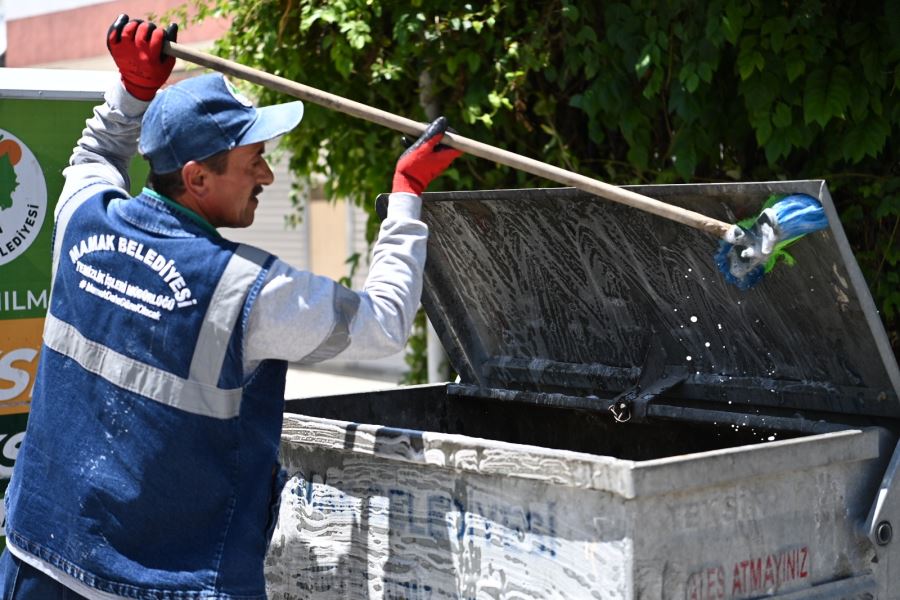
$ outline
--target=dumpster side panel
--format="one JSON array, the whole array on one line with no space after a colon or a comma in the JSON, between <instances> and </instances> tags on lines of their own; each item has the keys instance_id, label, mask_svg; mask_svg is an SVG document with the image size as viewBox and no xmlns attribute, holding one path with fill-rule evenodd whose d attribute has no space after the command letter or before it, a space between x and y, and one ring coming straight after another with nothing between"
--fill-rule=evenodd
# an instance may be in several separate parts
<instances>
[{"instance_id":1,"label":"dumpster side panel","mask_svg":"<svg viewBox=\"0 0 900 600\"><path fill-rule=\"evenodd\" d=\"M642 462L568 453L571 462L583 461L580 478L564 472L558 451L493 442L489 440L394 429L292 415L287 417L281 455L291 479L283 492L279 521L266 563L270 597L285 600L312 595L324 598L642 598L739 600L822 589L821 597L835 599L833 581L871 576L882 577L862 527L885 462L879 451L876 430L849 431ZM616 486L585 484L619 482Z\"/></svg>"},{"instance_id":2,"label":"dumpster side panel","mask_svg":"<svg viewBox=\"0 0 900 600\"><path fill-rule=\"evenodd\" d=\"M866 540L861 527L868 509L868 502L856 492L868 487L873 473L880 471L877 460L833 465L769 477L760 477L684 492L674 490L669 494L649 497L635 504L635 518L640 525L635 538L635 576L638 598L738 600L790 593L865 574L876 567L874 549ZM822 598L844 598L822 592ZM816 451L815 443L803 451Z\"/></svg>"},{"instance_id":3,"label":"dumpster side panel","mask_svg":"<svg viewBox=\"0 0 900 600\"><path fill-rule=\"evenodd\" d=\"M527 479L493 477L434 468L427 465L405 464L370 455L295 446L282 453L290 478L283 494L279 522L266 562L270 598L287 600L315 593L317 598L462 598L491 597L544 598L632 598L631 564L633 551L623 499L607 492L592 492L602 503L607 517L595 523L592 508L575 501L578 490Z\"/></svg>"}]
</instances>

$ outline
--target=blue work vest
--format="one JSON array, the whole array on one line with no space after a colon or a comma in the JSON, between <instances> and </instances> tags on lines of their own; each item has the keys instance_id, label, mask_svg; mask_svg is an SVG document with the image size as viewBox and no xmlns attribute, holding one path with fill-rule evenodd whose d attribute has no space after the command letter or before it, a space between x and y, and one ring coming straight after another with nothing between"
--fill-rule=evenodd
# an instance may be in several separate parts
<instances>
[{"instance_id":1,"label":"blue work vest","mask_svg":"<svg viewBox=\"0 0 900 600\"><path fill-rule=\"evenodd\" d=\"M53 286L30 417L7 495L7 535L14 552L93 589L120 597L158 599L265 599L263 564L285 478L277 459L282 420L286 362L265 360L245 379L241 334L274 257L260 250L225 240L161 198L147 192L133 199L121 198L121 191L105 188L76 207L63 205L57 224Z\"/></svg>"}]
</instances>

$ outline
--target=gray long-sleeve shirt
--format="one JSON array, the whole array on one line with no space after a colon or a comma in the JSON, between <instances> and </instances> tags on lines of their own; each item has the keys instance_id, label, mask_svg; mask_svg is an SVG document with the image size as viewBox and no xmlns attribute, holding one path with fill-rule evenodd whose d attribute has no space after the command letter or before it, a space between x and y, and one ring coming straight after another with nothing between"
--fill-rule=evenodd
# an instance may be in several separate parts
<instances>
[{"instance_id":1,"label":"gray long-sleeve shirt","mask_svg":"<svg viewBox=\"0 0 900 600\"><path fill-rule=\"evenodd\" d=\"M428 233L426 225L420 220L421 199L413 194L397 193L391 195L387 214L374 247L368 276L361 292L350 291L328 278L297 269L276 258L249 317L244 334L244 372L248 374L264 359L278 359L294 362L315 362L339 355L350 358L378 358L395 353L405 346L420 299ZM148 104L133 97L119 83L106 94L106 102L96 108L73 152L69 166L65 171L66 182L56 211L56 219L102 189L113 186L126 192L129 184L126 167L136 152L142 115ZM349 320L335 308L345 302L348 294L354 294L356 307ZM59 248L54 248L54 266L59 256Z\"/></svg>"}]
</instances>

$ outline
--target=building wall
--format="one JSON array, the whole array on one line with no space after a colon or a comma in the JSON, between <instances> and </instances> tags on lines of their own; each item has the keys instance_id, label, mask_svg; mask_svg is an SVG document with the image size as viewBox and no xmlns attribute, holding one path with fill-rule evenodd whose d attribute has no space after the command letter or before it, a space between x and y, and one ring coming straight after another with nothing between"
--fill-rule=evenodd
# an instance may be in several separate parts
<instances>
[{"instance_id":1,"label":"building wall","mask_svg":"<svg viewBox=\"0 0 900 600\"><path fill-rule=\"evenodd\" d=\"M115 68L106 50L105 37L109 27L118 14L124 13L134 18L147 18L151 15L160 15L183 4L183 0L117 0L98 4L92 4L66 10L17 18L15 10L7 12L7 42L6 67L33 67L70 65L77 61L99 61L100 64L83 65L79 68ZM225 19L217 19L184 28L179 34L179 42L192 45L201 42L209 42L221 36L228 29L229 21ZM26 0L36 6L42 3Z\"/></svg>"}]
</instances>

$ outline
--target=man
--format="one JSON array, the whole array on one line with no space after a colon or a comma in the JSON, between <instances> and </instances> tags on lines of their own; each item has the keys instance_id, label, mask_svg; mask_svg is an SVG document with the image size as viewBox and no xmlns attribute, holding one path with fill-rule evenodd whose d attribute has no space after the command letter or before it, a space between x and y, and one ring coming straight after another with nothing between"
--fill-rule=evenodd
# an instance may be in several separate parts
<instances>
[{"instance_id":1,"label":"man","mask_svg":"<svg viewBox=\"0 0 900 600\"><path fill-rule=\"evenodd\" d=\"M378 358L404 347L419 300L427 230L419 218L422 190L460 153L439 145L447 123L439 118L398 161L388 208L364 289L357 294L328 279L297 270L261 250L224 240L214 228L251 224L261 191L274 177L263 156L265 142L294 128L303 116L300 101L256 109L219 74L203 75L157 92L169 76L174 60L161 54L164 41L177 33L122 16L110 27L107 43L122 78L90 120L73 154L56 214L52 295L28 429L7 495L7 550L0 561L1 598L264 599L263 560L275 521L284 474L277 461L287 363L320 361L339 354ZM140 134L139 151L151 162L150 188L129 199L126 170Z\"/></svg>"}]
</instances>

